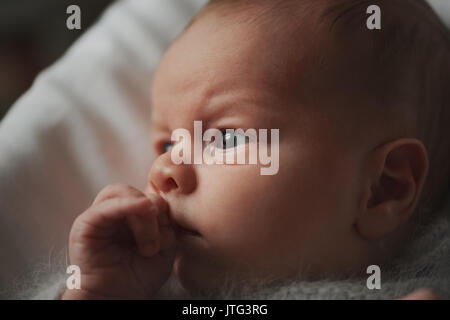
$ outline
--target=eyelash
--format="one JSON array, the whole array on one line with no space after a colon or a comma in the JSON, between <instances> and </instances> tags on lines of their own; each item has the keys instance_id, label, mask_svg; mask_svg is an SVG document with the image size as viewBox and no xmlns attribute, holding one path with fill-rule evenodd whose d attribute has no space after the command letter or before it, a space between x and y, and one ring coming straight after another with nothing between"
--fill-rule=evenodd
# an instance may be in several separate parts
<instances>
[{"instance_id":1,"label":"eyelash","mask_svg":"<svg viewBox=\"0 0 450 320\"><path fill-rule=\"evenodd\" d=\"M222 133L222 137L225 138L227 133L226 131L227 129L231 129L233 128L228 128L224 129L219 129ZM234 146L234 142L235 143L239 142L236 140L236 136L235 134L235 139L233 141L233 147L231 148L220 148L223 150L228 150L236 147L238 146ZM247 137L245 137L245 143L247 143L249 142L249 138ZM211 143L216 143L216 141L215 141ZM234 130L236 130L236 129L232 129ZM223 141L221 142L223 143ZM221 145L223 146L223 144Z\"/></svg>"},{"instance_id":2,"label":"eyelash","mask_svg":"<svg viewBox=\"0 0 450 320\"><path fill-rule=\"evenodd\" d=\"M156 151L158 155L161 155L167 152L169 151L165 149L168 144L172 144L172 142L171 141L164 141L157 143L155 146Z\"/></svg>"},{"instance_id":3,"label":"eyelash","mask_svg":"<svg viewBox=\"0 0 450 320\"><path fill-rule=\"evenodd\" d=\"M158 143L156 149L158 154L160 155L170 151L171 147L169 150L166 150L166 146L169 144L173 144L172 143L171 141L163 141L160 143ZM235 130L237 130L233 128L221 128L217 129L222 132L222 137L225 137L226 133L227 134L226 130L231 130L229 129ZM249 138L247 137L245 137L245 143L247 143L249 142ZM225 150L232 149L232 148L222 148L220 149ZM208 142L214 144L218 142L214 141L212 142ZM233 146L234 149L237 146ZM236 140L233 141L236 142ZM173 147L173 146L174 145L170 146Z\"/></svg>"}]
</instances>

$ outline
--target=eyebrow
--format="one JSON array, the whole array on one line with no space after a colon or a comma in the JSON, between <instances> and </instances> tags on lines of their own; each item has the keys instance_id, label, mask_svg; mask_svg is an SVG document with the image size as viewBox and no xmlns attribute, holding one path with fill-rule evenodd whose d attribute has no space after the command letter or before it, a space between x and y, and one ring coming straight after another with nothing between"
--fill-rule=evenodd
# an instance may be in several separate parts
<instances>
[{"instance_id":1,"label":"eyebrow","mask_svg":"<svg viewBox=\"0 0 450 320\"><path fill-rule=\"evenodd\" d=\"M199 107L195 109L195 113L203 116L199 117L198 116L193 120L201 120L204 122L212 122L212 120L226 116L231 117L235 117L241 115L251 116L256 114L256 109L262 112L266 113L270 111L275 111L275 109L262 102L261 103L248 99L237 99L236 101L230 102L225 102L216 103L208 104L210 103L203 104ZM168 130L168 126L156 120L152 116L150 123L151 128L155 130Z\"/></svg>"},{"instance_id":2,"label":"eyebrow","mask_svg":"<svg viewBox=\"0 0 450 320\"><path fill-rule=\"evenodd\" d=\"M223 103L219 103L205 106L201 108L198 112L202 115L205 120L210 121L214 118L224 117L224 115L233 116L242 114L255 113L254 109L258 108L258 104L254 103L244 102L241 103L237 102L229 103L225 102Z\"/></svg>"}]
</instances>

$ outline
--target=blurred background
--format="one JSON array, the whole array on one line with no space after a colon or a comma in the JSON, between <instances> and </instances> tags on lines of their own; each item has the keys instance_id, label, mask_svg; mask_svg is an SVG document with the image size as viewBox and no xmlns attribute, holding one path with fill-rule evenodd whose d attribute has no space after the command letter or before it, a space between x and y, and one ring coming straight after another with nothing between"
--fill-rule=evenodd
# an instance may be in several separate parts
<instances>
[{"instance_id":1,"label":"blurred background","mask_svg":"<svg viewBox=\"0 0 450 320\"><path fill-rule=\"evenodd\" d=\"M0 0L0 121L11 106L31 85L37 74L56 60L66 51L68 47L96 21L107 6L116 0ZM66 12L68 5L78 5L81 10L81 30L67 30L66 21L69 16ZM430 0L437 12L445 16L450 16L449 0ZM450 19L447 23L450 27Z\"/></svg>"},{"instance_id":2,"label":"blurred background","mask_svg":"<svg viewBox=\"0 0 450 320\"><path fill-rule=\"evenodd\" d=\"M60 57L74 41L96 21L107 6L115 0L0 0L0 121L9 108L31 85L37 74ZM66 13L67 7L71 5L78 5L81 10L81 30L68 30L66 26L66 20L71 15Z\"/></svg>"}]
</instances>

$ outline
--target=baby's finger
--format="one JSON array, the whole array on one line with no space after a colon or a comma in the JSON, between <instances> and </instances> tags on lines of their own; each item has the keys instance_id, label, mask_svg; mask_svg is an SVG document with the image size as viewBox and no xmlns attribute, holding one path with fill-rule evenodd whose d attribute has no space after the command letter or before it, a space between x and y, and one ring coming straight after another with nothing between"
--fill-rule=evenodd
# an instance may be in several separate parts
<instances>
[{"instance_id":1,"label":"baby's finger","mask_svg":"<svg viewBox=\"0 0 450 320\"><path fill-rule=\"evenodd\" d=\"M175 236L169 216L169 206L166 200L159 195L151 192L147 194L147 198L151 199L157 211L157 221L159 232L159 249L161 254L166 255L172 255L175 251L175 245L176 243Z\"/></svg>"},{"instance_id":2,"label":"baby's finger","mask_svg":"<svg viewBox=\"0 0 450 320\"><path fill-rule=\"evenodd\" d=\"M168 213L169 211L169 206L165 199L164 199L159 195L155 193L147 193L146 195L156 207L158 215L161 213Z\"/></svg>"},{"instance_id":3,"label":"baby's finger","mask_svg":"<svg viewBox=\"0 0 450 320\"><path fill-rule=\"evenodd\" d=\"M176 246L176 242L175 233L171 221L170 221L168 212L161 212L158 216L158 222L160 234L160 250L162 255L171 255L175 253Z\"/></svg>"},{"instance_id":4,"label":"baby's finger","mask_svg":"<svg viewBox=\"0 0 450 320\"><path fill-rule=\"evenodd\" d=\"M108 185L100 191L93 202L93 205L95 205L106 200L118 197L145 197L145 194L137 189L131 186L123 184L112 184Z\"/></svg>"},{"instance_id":5,"label":"baby's finger","mask_svg":"<svg viewBox=\"0 0 450 320\"><path fill-rule=\"evenodd\" d=\"M88 233L88 235L110 235L117 230L117 228L125 222L125 217L129 215L148 212L151 205L152 205L151 200L146 197L142 198L125 198L114 198L106 200L88 209L77 218L75 224L83 227L83 233Z\"/></svg>"},{"instance_id":6,"label":"baby's finger","mask_svg":"<svg viewBox=\"0 0 450 320\"><path fill-rule=\"evenodd\" d=\"M160 249L160 239L159 228L157 220L157 208L153 205L149 207L147 212L139 214L127 216L127 222L129 227L132 231L140 254L145 257L150 257L156 254Z\"/></svg>"},{"instance_id":7,"label":"baby's finger","mask_svg":"<svg viewBox=\"0 0 450 320\"><path fill-rule=\"evenodd\" d=\"M174 231L169 217L169 213L170 209L168 203L159 195L153 192L148 192L148 189L146 193L153 203L157 209L157 217L159 232L159 247L161 255L170 255L174 254L176 242L175 237Z\"/></svg>"}]
</instances>

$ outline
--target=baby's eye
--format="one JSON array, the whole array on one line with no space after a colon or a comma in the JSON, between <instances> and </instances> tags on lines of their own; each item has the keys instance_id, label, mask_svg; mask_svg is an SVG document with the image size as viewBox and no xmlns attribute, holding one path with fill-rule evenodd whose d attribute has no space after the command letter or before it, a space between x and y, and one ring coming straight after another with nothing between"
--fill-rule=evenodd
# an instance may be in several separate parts
<instances>
[{"instance_id":1,"label":"baby's eye","mask_svg":"<svg viewBox=\"0 0 450 320\"><path fill-rule=\"evenodd\" d=\"M163 153L166 153L170 151L173 147L173 143L171 142L166 142L162 144L162 148L161 148Z\"/></svg>"},{"instance_id":2,"label":"baby's eye","mask_svg":"<svg viewBox=\"0 0 450 320\"><path fill-rule=\"evenodd\" d=\"M218 141L215 145L217 147L223 149L228 149L233 148L241 144L244 144L248 142L248 137L242 134L232 131L222 130L222 142Z\"/></svg>"}]
</instances>

